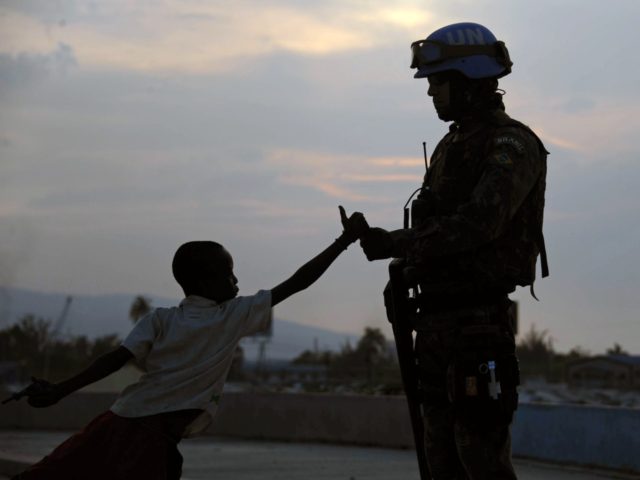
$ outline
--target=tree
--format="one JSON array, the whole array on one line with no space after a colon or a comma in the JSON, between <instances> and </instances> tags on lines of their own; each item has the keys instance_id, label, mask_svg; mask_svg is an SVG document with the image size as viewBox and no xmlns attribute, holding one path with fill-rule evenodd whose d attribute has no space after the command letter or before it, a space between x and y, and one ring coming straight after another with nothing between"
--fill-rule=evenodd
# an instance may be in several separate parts
<instances>
[{"instance_id":1,"label":"tree","mask_svg":"<svg viewBox=\"0 0 640 480\"><path fill-rule=\"evenodd\" d=\"M525 375L541 375L547 377L551 374L552 368L552 364L555 354L553 346L553 340L547 330L538 331L534 323L530 329L517 344L517 352L519 359L522 372Z\"/></svg>"},{"instance_id":2,"label":"tree","mask_svg":"<svg viewBox=\"0 0 640 480\"><path fill-rule=\"evenodd\" d=\"M28 314L15 324L0 331L0 361L18 361L24 370L26 379L30 375L38 377L45 375L47 380L58 381L68 377L86 366L97 357L117 347L120 341L117 335L107 335L92 340L84 336L70 336L64 339L52 339L52 322ZM50 368L46 368L47 362Z\"/></svg>"},{"instance_id":3,"label":"tree","mask_svg":"<svg viewBox=\"0 0 640 480\"><path fill-rule=\"evenodd\" d=\"M384 389L390 385L395 389L400 385L398 365L395 357L392 352L384 335L380 329L367 327L354 348L348 343L344 345L340 353L335 354L328 365L328 373L331 379L339 383L352 385L358 390L367 392L380 391L380 386Z\"/></svg>"},{"instance_id":4,"label":"tree","mask_svg":"<svg viewBox=\"0 0 640 480\"><path fill-rule=\"evenodd\" d=\"M519 354L532 356L538 358L546 358L554 352L553 345L553 340L546 330L538 331L534 323L532 324L529 331L524 335L517 345Z\"/></svg>"},{"instance_id":5,"label":"tree","mask_svg":"<svg viewBox=\"0 0 640 480\"><path fill-rule=\"evenodd\" d=\"M606 354L609 355L629 355L629 353L623 349L621 345L619 343L615 342L613 346L606 350Z\"/></svg>"},{"instance_id":6,"label":"tree","mask_svg":"<svg viewBox=\"0 0 640 480\"><path fill-rule=\"evenodd\" d=\"M372 361L376 361L386 356L387 350L387 342L385 337L381 330L377 328L366 327L363 335L358 342L356 348L356 352L358 352L366 358L370 358Z\"/></svg>"},{"instance_id":7,"label":"tree","mask_svg":"<svg viewBox=\"0 0 640 480\"><path fill-rule=\"evenodd\" d=\"M37 318L32 315L26 315L15 324L0 332L0 334L3 356L12 351L21 351L26 358L36 357L43 352L45 347L51 340L51 322L41 318Z\"/></svg>"},{"instance_id":8,"label":"tree","mask_svg":"<svg viewBox=\"0 0 640 480\"><path fill-rule=\"evenodd\" d=\"M329 365L333 360L336 354L329 350L315 351L309 350L305 350L292 360L292 364L313 365Z\"/></svg>"},{"instance_id":9,"label":"tree","mask_svg":"<svg viewBox=\"0 0 640 480\"><path fill-rule=\"evenodd\" d=\"M147 298L140 295L135 297L130 308L129 312L129 316L131 320L134 324L142 317L151 311L151 301Z\"/></svg>"},{"instance_id":10,"label":"tree","mask_svg":"<svg viewBox=\"0 0 640 480\"><path fill-rule=\"evenodd\" d=\"M95 338L91 346L90 351L90 358L94 359L118 347L121 341L119 336L116 334L108 334L103 336Z\"/></svg>"},{"instance_id":11,"label":"tree","mask_svg":"<svg viewBox=\"0 0 640 480\"><path fill-rule=\"evenodd\" d=\"M581 346L574 346L566 355L568 358L574 360L586 358L590 356L591 354L589 350Z\"/></svg>"}]
</instances>

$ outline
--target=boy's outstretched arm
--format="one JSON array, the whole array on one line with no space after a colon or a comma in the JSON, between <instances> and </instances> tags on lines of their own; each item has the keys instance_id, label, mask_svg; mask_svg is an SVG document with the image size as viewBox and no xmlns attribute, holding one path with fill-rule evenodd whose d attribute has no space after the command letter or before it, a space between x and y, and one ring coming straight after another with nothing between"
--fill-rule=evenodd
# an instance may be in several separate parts
<instances>
[{"instance_id":1,"label":"boy's outstretched arm","mask_svg":"<svg viewBox=\"0 0 640 480\"><path fill-rule=\"evenodd\" d=\"M305 289L311 285L322 276L322 275L338 256L352 243L359 239L369 228L363 214L359 212L355 212L348 219L344 209L341 205L339 209L344 232L335 241L319 254L301 267L288 279L272 289L271 294L272 298L271 305L274 306L281 302L290 296Z\"/></svg>"},{"instance_id":2,"label":"boy's outstretched arm","mask_svg":"<svg viewBox=\"0 0 640 480\"><path fill-rule=\"evenodd\" d=\"M24 391L24 395L28 396L28 403L34 407L46 407L55 404L61 399L73 392L85 386L95 382L113 373L121 368L134 356L126 347L121 346L99 357L88 367L78 374L62 382L55 384L50 383L43 380L33 379L33 383Z\"/></svg>"}]
</instances>

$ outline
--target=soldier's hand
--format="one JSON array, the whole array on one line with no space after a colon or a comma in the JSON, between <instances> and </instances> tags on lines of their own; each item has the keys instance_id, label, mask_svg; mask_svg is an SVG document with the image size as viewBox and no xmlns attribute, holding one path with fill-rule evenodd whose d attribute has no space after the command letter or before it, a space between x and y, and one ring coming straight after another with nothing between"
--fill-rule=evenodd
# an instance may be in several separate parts
<instances>
[{"instance_id":1,"label":"soldier's hand","mask_svg":"<svg viewBox=\"0 0 640 480\"><path fill-rule=\"evenodd\" d=\"M372 227L361 237L360 244L366 256L369 261L384 259L391 257L393 246L393 241L389 232L381 228Z\"/></svg>"},{"instance_id":2,"label":"soldier's hand","mask_svg":"<svg viewBox=\"0 0 640 480\"><path fill-rule=\"evenodd\" d=\"M343 234L345 239L351 244L366 234L369 229L368 224L364 216L361 212L355 212L348 218L343 207L339 205L339 209L342 225L344 230Z\"/></svg>"}]
</instances>

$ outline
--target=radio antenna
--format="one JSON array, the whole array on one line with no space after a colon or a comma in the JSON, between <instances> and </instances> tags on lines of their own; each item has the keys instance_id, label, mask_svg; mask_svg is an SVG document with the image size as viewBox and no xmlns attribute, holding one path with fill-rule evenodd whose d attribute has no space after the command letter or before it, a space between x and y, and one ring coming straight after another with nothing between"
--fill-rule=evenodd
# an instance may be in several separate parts
<instances>
[{"instance_id":1,"label":"radio antenna","mask_svg":"<svg viewBox=\"0 0 640 480\"><path fill-rule=\"evenodd\" d=\"M423 185L414 191L410 196L404 206L403 211L403 223L404 229L409 228L410 212L409 205L415 194L419 192L425 188L423 183ZM427 177L428 173L429 164L427 156L426 143L427 142L423 141L423 148L424 158L426 170L425 177L425 182Z\"/></svg>"},{"instance_id":2,"label":"radio antenna","mask_svg":"<svg viewBox=\"0 0 640 480\"><path fill-rule=\"evenodd\" d=\"M422 142L423 146L423 149L425 165L427 171L428 171L429 165L428 159L427 156L426 142L424 141Z\"/></svg>"}]
</instances>

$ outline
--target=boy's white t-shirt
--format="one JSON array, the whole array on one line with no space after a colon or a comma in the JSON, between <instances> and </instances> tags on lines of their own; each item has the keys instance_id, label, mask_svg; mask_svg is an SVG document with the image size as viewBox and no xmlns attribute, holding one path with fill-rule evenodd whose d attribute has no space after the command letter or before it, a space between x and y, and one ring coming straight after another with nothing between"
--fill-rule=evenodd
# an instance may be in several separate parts
<instances>
[{"instance_id":1,"label":"boy's white t-shirt","mask_svg":"<svg viewBox=\"0 0 640 480\"><path fill-rule=\"evenodd\" d=\"M115 414L126 417L136 417L186 409L201 409L205 411L186 428L184 437L192 436L205 429L213 419L233 357L234 352L241 338L270 328L272 320L271 291L263 290L252 296L238 297L219 304L212 300L197 296L187 296L178 307L156 309L140 319L121 345L131 351L144 372L139 381L125 388L111 408Z\"/></svg>"}]
</instances>

